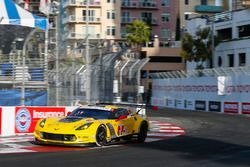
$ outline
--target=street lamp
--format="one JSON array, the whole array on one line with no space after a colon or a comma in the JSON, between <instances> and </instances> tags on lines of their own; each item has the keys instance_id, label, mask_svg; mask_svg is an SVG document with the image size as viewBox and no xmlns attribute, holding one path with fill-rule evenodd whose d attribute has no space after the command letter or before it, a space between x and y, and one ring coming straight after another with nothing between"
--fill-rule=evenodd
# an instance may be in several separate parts
<instances>
[{"instance_id":1,"label":"street lamp","mask_svg":"<svg viewBox=\"0 0 250 167\"><path fill-rule=\"evenodd\" d=\"M91 60L89 52L89 0L86 0L86 37L87 35L86 41L85 52L86 68L86 100L87 104L90 104L91 102L91 82L90 78L91 72Z\"/></svg>"}]
</instances>

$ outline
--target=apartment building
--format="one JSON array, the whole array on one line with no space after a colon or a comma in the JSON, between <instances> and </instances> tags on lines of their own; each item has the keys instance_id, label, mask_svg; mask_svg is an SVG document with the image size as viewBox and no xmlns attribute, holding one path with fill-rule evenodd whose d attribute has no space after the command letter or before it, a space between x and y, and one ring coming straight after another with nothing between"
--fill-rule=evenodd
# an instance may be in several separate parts
<instances>
[{"instance_id":1,"label":"apartment building","mask_svg":"<svg viewBox=\"0 0 250 167\"><path fill-rule=\"evenodd\" d=\"M121 2L113 0L107 0L103 1L99 0L80 1L74 0L64 0L61 2L62 6L61 14L62 16L62 34L63 36L62 40L65 45L74 48L82 41L87 37L86 33L90 34L88 38L92 41L100 40L101 39L105 39L113 41L120 38L120 8Z\"/></svg>"},{"instance_id":2,"label":"apartment building","mask_svg":"<svg viewBox=\"0 0 250 167\"><path fill-rule=\"evenodd\" d=\"M158 36L160 40L160 44L164 44L162 43L170 41L175 40L176 30L176 23L178 12L179 1L169 0L122 0L121 7L121 35L123 39L126 35L126 26L130 23L137 19L137 20L141 20L147 23L151 27L152 31L152 40L155 35L157 35Z\"/></svg>"}]
</instances>

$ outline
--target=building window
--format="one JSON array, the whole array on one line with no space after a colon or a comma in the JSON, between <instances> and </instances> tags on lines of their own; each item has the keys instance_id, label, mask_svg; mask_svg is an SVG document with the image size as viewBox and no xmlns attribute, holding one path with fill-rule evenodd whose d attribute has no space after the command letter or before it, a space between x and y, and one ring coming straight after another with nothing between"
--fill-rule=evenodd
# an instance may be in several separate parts
<instances>
[{"instance_id":1,"label":"building window","mask_svg":"<svg viewBox=\"0 0 250 167\"><path fill-rule=\"evenodd\" d=\"M228 65L229 67L233 67L234 65L234 54L229 54L227 55L228 57Z\"/></svg>"},{"instance_id":2,"label":"building window","mask_svg":"<svg viewBox=\"0 0 250 167\"><path fill-rule=\"evenodd\" d=\"M221 67L222 65L222 57L220 55L218 58L218 67Z\"/></svg>"},{"instance_id":3,"label":"building window","mask_svg":"<svg viewBox=\"0 0 250 167\"><path fill-rule=\"evenodd\" d=\"M170 18L170 14L168 13L163 13L162 12L161 17L162 22L167 23L165 22L169 22Z\"/></svg>"},{"instance_id":4,"label":"building window","mask_svg":"<svg viewBox=\"0 0 250 167\"><path fill-rule=\"evenodd\" d=\"M189 0L185 0L185 5L188 5L189 4Z\"/></svg>"},{"instance_id":5,"label":"building window","mask_svg":"<svg viewBox=\"0 0 250 167\"><path fill-rule=\"evenodd\" d=\"M107 3L116 3L116 0L107 0Z\"/></svg>"},{"instance_id":6,"label":"building window","mask_svg":"<svg viewBox=\"0 0 250 167\"><path fill-rule=\"evenodd\" d=\"M96 16L95 11L96 10L89 10L88 13L89 21L95 21L96 17L95 14ZM85 21L86 21L87 11L85 10L82 11L83 19Z\"/></svg>"},{"instance_id":7,"label":"building window","mask_svg":"<svg viewBox=\"0 0 250 167\"><path fill-rule=\"evenodd\" d=\"M207 0L201 0L201 5L207 5L208 4Z\"/></svg>"},{"instance_id":8,"label":"building window","mask_svg":"<svg viewBox=\"0 0 250 167\"><path fill-rule=\"evenodd\" d=\"M246 37L250 37L250 24L246 25L240 26L238 28L239 38Z\"/></svg>"},{"instance_id":9,"label":"building window","mask_svg":"<svg viewBox=\"0 0 250 167\"><path fill-rule=\"evenodd\" d=\"M239 66L245 66L246 62L246 54L244 53L239 53Z\"/></svg>"},{"instance_id":10,"label":"building window","mask_svg":"<svg viewBox=\"0 0 250 167\"><path fill-rule=\"evenodd\" d=\"M112 11L108 10L107 13L107 19L115 19L115 10L110 10Z\"/></svg>"},{"instance_id":11,"label":"building window","mask_svg":"<svg viewBox=\"0 0 250 167\"><path fill-rule=\"evenodd\" d=\"M171 33L170 29L163 29L165 28L161 29L161 36L162 38L166 38L170 39L171 37Z\"/></svg>"},{"instance_id":12,"label":"building window","mask_svg":"<svg viewBox=\"0 0 250 167\"><path fill-rule=\"evenodd\" d=\"M228 41L226 40L231 40L232 38L232 28L224 28L226 29L221 29L217 31L217 33L221 40Z\"/></svg>"},{"instance_id":13,"label":"building window","mask_svg":"<svg viewBox=\"0 0 250 167\"><path fill-rule=\"evenodd\" d=\"M88 34L90 38L96 38L96 33L97 35L96 31L96 27L94 26L88 26L88 28L86 27L87 26L83 26L82 28L82 32L84 39L86 35L87 36L86 34L87 30L88 29Z\"/></svg>"},{"instance_id":14,"label":"building window","mask_svg":"<svg viewBox=\"0 0 250 167\"><path fill-rule=\"evenodd\" d=\"M161 5L164 6L169 6L170 4L170 0L162 0Z\"/></svg>"},{"instance_id":15,"label":"building window","mask_svg":"<svg viewBox=\"0 0 250 167\"><path fill-rule=\"evenodd\" d=\"M107 26L107 35L110 36L115 36L116 34L116 30L115 26Z\"/></svg>"},{"instance_id":16,"label":"building window","mask_svg":"<svg viewBox=\"0 0 250 167\"><path fill-rule=\"evenodd\" d=\"M189 18L189 14L185 14L185 20L188 20Z\"/></svg>"}]
</instances>

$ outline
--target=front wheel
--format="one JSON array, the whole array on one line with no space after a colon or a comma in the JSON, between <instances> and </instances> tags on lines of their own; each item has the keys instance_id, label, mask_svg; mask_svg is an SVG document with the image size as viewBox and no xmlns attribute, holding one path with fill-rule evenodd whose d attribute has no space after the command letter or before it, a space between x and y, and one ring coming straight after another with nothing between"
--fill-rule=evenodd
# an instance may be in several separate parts
<instances>
[{"instance_id":1,"label":"front wheel","mask_svg":"<svg viewBox=\"0 0 250 167\"><path fill-rule=\"evenodd\" d=\"M138 135L137 141L140 142L144 142L147 136L148 127L147 123L143 122L140 127L140 129Z\"/></svg>"},{"instance_id":2,"label":"front wheel","mask_svg":"<svg viewBox=\"0 0 250 167\"><path fill-rule=\"evenodd\" d=\"M96 145L99 147L105 146L107 143L106 135L107 137L106 127L104 125L100 125L97 130L96 135Z\"/></svg>"}]
</instances>

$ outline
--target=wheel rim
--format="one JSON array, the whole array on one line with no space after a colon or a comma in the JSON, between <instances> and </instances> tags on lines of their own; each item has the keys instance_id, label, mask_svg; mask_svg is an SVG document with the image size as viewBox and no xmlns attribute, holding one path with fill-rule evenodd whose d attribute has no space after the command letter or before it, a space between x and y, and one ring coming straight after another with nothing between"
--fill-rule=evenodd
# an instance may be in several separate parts
<instances>
[{"instance_id":1,"label":"wheel rim","mask_svg":"<svg viewBox=\"0 0 250 167\"><path fill-rule=\"evenodd\" d=\"M96 139L97 145L102 146L105 144L106 140L106 131L104 127L100 127L99 129L98 127L97 136L96 134Z\"/></svg>"}]
</instances>

